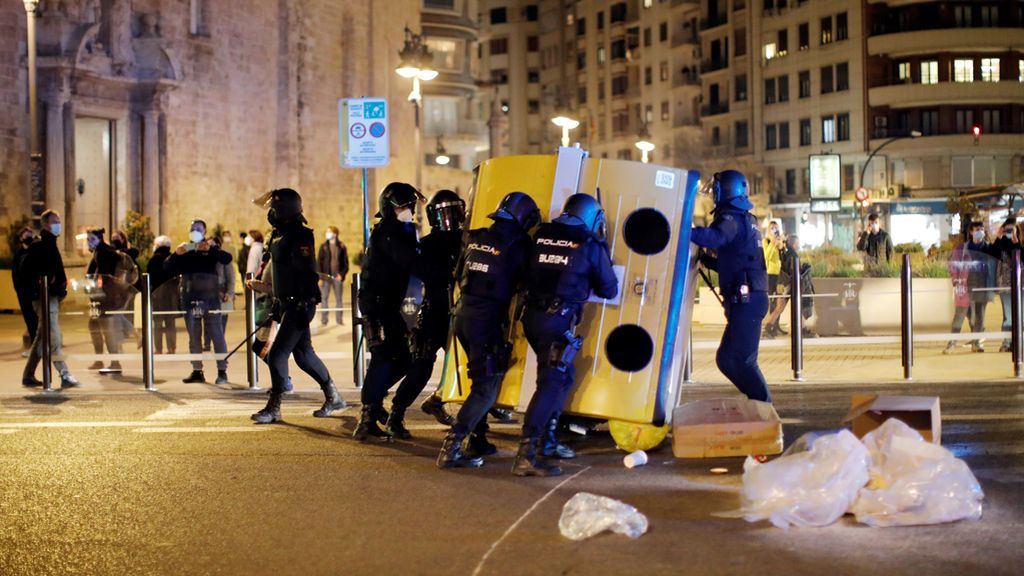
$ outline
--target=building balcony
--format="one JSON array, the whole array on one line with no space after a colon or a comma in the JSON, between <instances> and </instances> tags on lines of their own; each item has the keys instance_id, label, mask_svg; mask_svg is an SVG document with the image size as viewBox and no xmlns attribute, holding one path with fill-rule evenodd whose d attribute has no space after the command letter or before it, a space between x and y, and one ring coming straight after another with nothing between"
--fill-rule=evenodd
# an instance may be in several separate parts
<instances>
[{"instance_id":1,"label":"building balcony","mask_svg":"<svg viewBox=\"0 0 1024 576\"><path fill-rule=\"evenodd\" d=\"M881 107L904 108L927 106L1005 103L1019 103L1024 89L1024 84L1014 81L978 82L965 83L949 82L934 84L900 84L870 88L868 93L870 107Z\"/></svg>"},{"instance_id":2,"label":"building balcony","mask_svg":"<svg viewBox=\"0 0 1024 576\"><path fill-rule=\"evenodd\" d=\"M682 114L677 114L673 120L672 124L673 128L692 127L697 127L701 124L699 118L692 117Z\"/></svg>"},{"instance_id":3,"label":"building balcony","mask_svg":"<svg viewBox=\"0 0 1024 576\"><path fill-rule=\"evenodd\" d=\"M727 13L710 16L700 19L700 30L704 31L724 25L728 23L728 17Z\"/></svg>"},{"instance_id":4,"label":"building balcony","mask_svg":"<svg viewBox=\"0 0 1024 576\"><path fill-rule=\"evenodd\" d=\"M700 5L700 0L671 0L671 6L674 7L688 5Z\"/></svg>"},{"instance_id":5,"label":"building balcony","mask_svg":"<svg viewBox=\"0 0 1024 576\"><path fill-rule=\"evenodd\" d=\"M477 40L479 31L479 25L471 19L460 14L442 11L432 11L428 9L424 9L421 16L422 33L427 36L436 37L462 38L469 40Z\"/></svg>"},{"instance_id":6,"label":"building balcony","mask_svg":"<svg viewBox=\"0 0 1024 576\"><path fill-rule=\"evenodd\" d=\"M701 61L700 71L703 73L708 73L717 71L727 69L729 65L728 59L705 59Z\"/></svg>"},{"instance_id":7,"label":"building balcony","mask_svg":"<svg viewBox=\"0 0 1024 576\"><path fill-rule=\"evenodd\" d=\"M678 71L673 77L673 81L672 84L673 88L688 86L701 86L700 76L694 73L686 74Z\"/></svg>"},{"instance_id":8,"label":"building balcony","mask_svg":"<svg viewBox=\"0 0 1024 576\"><path fill-rule=\"evenodd\" d=\"M728 113L729 111L729 102L720 102L716 103L706 104L701 107L701 116L705 117Z\"/></svg>"},{"instance_id":9,"label":"building balcony","mask_svg":"<svg viewBox=\"0 0 1024 576\"><path fill-rule=\"evenodd\" d=\"M1007 47L1024 45L1024 28L959 28L955 29L937 29L886 33L868 37L868 55L887 55L891 57L942 52L1005 51Z\"/></svg>"},{"instance_id":10,"label":"building balcony","mask_svg":"<svg viewBox=\"0 0 1024 576\"><path fill-rule=\"evenodd\" d=\"M699 40L698 34L695 32L686 32L680 31L673 35L671 41L671 47L675 48L680 46L698 44Z\"/></svg>"}]
</instances>

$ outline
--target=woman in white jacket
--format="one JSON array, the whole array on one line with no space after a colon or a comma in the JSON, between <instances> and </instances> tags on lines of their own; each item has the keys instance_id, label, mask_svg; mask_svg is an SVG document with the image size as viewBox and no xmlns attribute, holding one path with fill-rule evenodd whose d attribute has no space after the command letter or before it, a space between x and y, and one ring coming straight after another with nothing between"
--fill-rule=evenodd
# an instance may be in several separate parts
<instances>
[{"instance_id":1,"label":"woman in white jacket","mask_svg":"<svg viewBox=\"0 0 1024 576\"><path fill-rule=\"evenodd\" d=\"M252 243L248 255L246 269L246 277L250 274L258 274L263 257L264 249L264 236L259 230L250 230L247 237L252 238Z\"/></svg>"}]
</instances>

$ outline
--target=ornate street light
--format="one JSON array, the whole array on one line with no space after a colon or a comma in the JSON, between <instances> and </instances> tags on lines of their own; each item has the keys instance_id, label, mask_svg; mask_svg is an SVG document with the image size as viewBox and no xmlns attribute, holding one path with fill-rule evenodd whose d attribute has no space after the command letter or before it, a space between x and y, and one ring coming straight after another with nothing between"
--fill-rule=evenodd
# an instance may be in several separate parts
<instances>
[{"instance_id":1,"label":"ornate street light","mask_svg":"<svg viewBox=\"0 0 1024 576\"><path fill-rule=\"evenodd\" d=\"M656 145L649 140L651 136L648 129L648 123L645 121L639 135L640 139L635 143L635 147L639 149L642 152L641 163L649 163L649 153L655 149Z\"/></svg>"},{"instance_id":2,"label":"ornate street light","mask_svg":"<svg viewBox=\"0 0 1024 576\"><path fill-rule=\"evenodd\" d=\"M579 121L574 119L563 116L558 116L552 119L553 124L561 128L562 131L561 142L562 147L569 147L570 145L569 131L578 127L579 125Z\"/></svg>"},{"instance_id":3,"label":"ornate street light","mask_svg":"<svg viewBox=\"0 0 1024 576\"><path fill-rule=\"evenodd\" d=\"M441 166L445 166L449 164L452 159L447 155L440 136L438 136L437 141L435 160L436 164Z\"/></svg>"},{"instance_id":4,"label":"ornate street light","mask_svg":"<svg viewBox=\"0 0 1024 576\"><path fill-rule=\"evenodd\" d=\"M432 80L438 76L438 71L431 67L433 57L423 40L423 35L414 33L406 26L404 44L399 53L400 63L395 71L400 77L413 79L413 87L407 99L414 104L415 124L416 184L417 189L422 189L422 172L423 156L421 142L420 111L422 106L422 98L420 83Z\"/></svg>"},{"instance_id":5,"label":"ornate street light","mask_svg":"<svg viewBox=\"0 0 1024 576\"><path fill-rule=\"evenodd\" d=\"M36 28L35 23L39 0L23 0L27 19L27 42L29 97L31 152L34 161L38 161L40 152L38 122L37 83L37 72L36 57L37 53L36 42Z\"/></svg>"}]
</instances>

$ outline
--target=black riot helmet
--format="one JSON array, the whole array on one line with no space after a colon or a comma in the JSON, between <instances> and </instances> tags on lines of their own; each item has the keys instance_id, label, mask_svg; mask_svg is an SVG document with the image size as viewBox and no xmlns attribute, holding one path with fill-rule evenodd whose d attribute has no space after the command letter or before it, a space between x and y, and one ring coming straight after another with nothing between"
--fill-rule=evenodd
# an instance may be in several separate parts
<instances>
[{"instance_id":1,"label":"black riot helmet","mask_svg":"<svg viewBox=\"0 0 1024 576\"><path fill-rule=\"evenodd\" d=\"M534 200L528 195L522 192L511 192L502 199L496 211L488 216L494 220L508 220L517 222L524 231L529 231L541 222L541 214Z\"/></svg>"},{"instance_id":2,"label":"black riot helmet","mask_svg":"<svg viewBox=\"0 0 1024 576\"><path fill-rule=\"evenodd\" d=\"M443 231L460 231L465 220L465 202L452 190L443 189L433 195L426 207L428 222L433 229Z\"/></svg>"},{"instance_id":3,"label":"black riot helmet","mask_svg":"<svg viewBox=\"0 0 1024 576\"><path fill-rule=\"evenodd\" d=\"M402 182L392 182L385 186L378 198L378 212L374 215L383 219L392 218L397 214L398 209L406 207L413 208L418 201L424 201L425 199L422 195L415 187L410 184Z\"/></svg>"},{"instance_id":4,"label":"black riot helmet","mask_svg":"<svg viewBox=\"0 0 1024 576\"><path fill-rule=\"evenodd\" d=\"M253 200L255 205L268 209L267 219L270 224L276 227L299 218L303 222L307 221L302 215L303 209L301 195L296 191L289 188L282 188L273 190Z\"/></svg>"},{"instance_id":5,"label":"black riot helmet","mask_svg":"<svg viewBox=\"0 0 1024 576\"><path fill-rule=\"evenodd\" d=\"M604 238L605 218L605 213L600 203L592 196L586 194L578 193L570 196L565 202L560 220L566 224L582 226L591 232Z\"/></svg>"}]
</instances>

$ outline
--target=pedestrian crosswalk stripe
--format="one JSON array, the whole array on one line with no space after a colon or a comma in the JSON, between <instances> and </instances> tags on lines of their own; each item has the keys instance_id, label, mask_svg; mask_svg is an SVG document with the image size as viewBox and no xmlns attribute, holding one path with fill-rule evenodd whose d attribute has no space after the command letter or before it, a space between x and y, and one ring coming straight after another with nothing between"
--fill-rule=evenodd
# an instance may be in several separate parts
<instances>
[{"instance_id":1,"label":"pedestrian crosswalk stripe","mask_svg":"<svg viewBox=\"0 0 1024 576\"><path fill-rule=\"evenodd\" d=\"M261 432L270 430L276 428L272 426L262 426L254 424L247 426L220 426L198 427L149 427L135 428L132 432L141 433L224 433L247 432ZM275 427L278 429L284 429L280 427Z\"/></svg>"}]
</instances>

